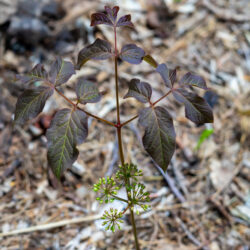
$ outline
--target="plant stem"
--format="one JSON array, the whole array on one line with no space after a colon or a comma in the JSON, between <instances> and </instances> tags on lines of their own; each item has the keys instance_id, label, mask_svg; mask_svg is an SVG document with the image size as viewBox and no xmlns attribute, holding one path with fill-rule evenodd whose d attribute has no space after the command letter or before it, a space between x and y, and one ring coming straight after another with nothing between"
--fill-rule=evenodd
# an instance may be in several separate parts
<instances>
[{"instance_id":1,"label":"plant stem","mask_svg":"<svg viewBox=\"0 0 250 250\"><path fill-rule=\"evenodd\" d=\"M174 89L169 90L164 96L163 94L163 96L153 103L152 102L152 106L154 106L159 102L170 94Z\"/></svg>"},{"instance_id":2,"label":"plant stem","mask_svg":"<svg viewBox=\"0 0 250 250\"><path fill-rule=\"evenodd\" d=\"M116 94L116 98L117 118L117 125L116 125L118 141L119 150L120 160L123 167L125 165L123 149L122 142L121 128L120 119L119 98L119 94L118 77L118 63L117 58L118 60L117 44L116 31L116 27L114 27L115 50L115 78ZM131 218L132 225L135 242L136 250L140 250L140 248L138 240L136 226L134 217L134 213L131 207L129 206ZM129 192L128 188L130 184L130 183L129 179L125 177L125 183L128 200L129 202Z\"/></svg>"},{"instance_id":3,"label":"plant stem","mask_svg":"<svg viewBox=\"0 0 250 250\"><path fill-rule=\"evenodd\" d=\"M124 199L114 195L111 195L112 197L118 200L122 201L126 203L128 203L128 201Z\"/></svg>"},{"instance_id":4,"label":"plant stem","mask_svg":"<svg viewBox=\"0 0 250 250\"><path fill-rule=\"evenodd\" d=\"M153 103L151 103L151 106L154 106L159 102L166 97L172 92L177 89L172 89L169 91ZM139 115L137 115L133 117L121 124L119 125L122 127L126 125L135 119L138 118Z\"/></svg>"},{"instance_id":5,"label":"plant stem","mask_svg":"<svg viewBox=\"0 0 250 250\"><path fill-rule=\"evenodd\" d=\"M117 125L120 125L120 115L119 98L119 94L118 77L118 63L117 58L118 60L117 46L116 29L116 27L114 27L115 44L115 80L116 96L116 100L117 116Z\"/></svg>"},{"instance_id":6,"label":"plant stem","mask_svg":"<svg viewBox=\"0 0 250 250\"><path fill-rule=\"evenodd\" d=\"M123 149L122 140L121 131L121 127L117 127L117 131L118 143L119 151L120 159L122 166L125 164Z\"/></svg>"},{"instance_id":7,"label":"plant stem","mask_svg":"<svg viewBox=\"0 0 250 250\"><path fill-rule=\"evenodd\" d=\"M137 236L136 223L135 225L134 213L132 209L131 210L131 206L130 209L131 219L133 230L133 232L135 240L136 249L139 250L140 250L139 242L138 241Z\"/></svg>"},{"instance_id":8,"label":"plant stem","mask_svg":"<svg viewBox=\"0 0 250 250\"><path fill-rule=\"evenodd\" d=\"M135 119L138 118L139 115L137 115L133 117L125 122L121 124L121 128L122 127L129 123Z\"/></svg>"},{"instance_id":9,"label":"plant stem","mask_svg":"<svg viewBox=\"0 0 250 250\"><path fill-rule=\"evenodd\" d=\"M92 117L98 120L107 124L115 127L116 125L114 123L109 121L97 116L92 114L85 110L79 107L78 107L76 103L74 103L69 99L62 93L56 88L54 88L57 93L61 96L69 103L79 110L80 110L86 113L87 115Z\"/></svg>"}]
</instances>

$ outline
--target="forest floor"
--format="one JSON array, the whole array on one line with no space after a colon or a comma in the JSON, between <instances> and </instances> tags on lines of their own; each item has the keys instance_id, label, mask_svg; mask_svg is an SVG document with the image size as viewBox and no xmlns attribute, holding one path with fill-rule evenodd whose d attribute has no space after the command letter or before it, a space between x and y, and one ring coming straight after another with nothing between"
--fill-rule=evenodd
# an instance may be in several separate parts
<instances>
[{"instance_id":1,"label":"forest floor","mask_svg":"<svg viewBox=\"0 0 250 250\"><path fill-rule=\"evenodd\" d=\"M118 44L135 43L151 55L160 63L166 63L170 67L180 66L179 76L188 71L196 72L205 78L210 91L204 96L213 108L215 119L214 123L198 127L185 118L184 108L171 97L162 102L169 110L174 119L177 137L177 149L166 174L161 174L141 146L141 137L143 133L136 120L124 128L123 133L126 161L136 163L144 173L143 181L151 195L151 210L136 216L136 221L141 249L176 250L206 249L215 250L223 249L248 250L250 245L250 64L250 2L246 0L229 1L225 0L146 0L125 0L119 2L121 14L131 14L136 30L125 28L118 35ZM80 49L93 42L96 36L113 42L113 35L107 26L90 27L90 15L94 12L103 10L105 3L110 5L111 1L68 0L64 1L36 1L32 0L14 1L0 0L0 206L0 249L134 249L134 243L129 216L126 216L121 230L114 233L106 232L98 219L105 206L101 205L95 200L96 194L90 190L100 177L109 175L115 171L119 161L114 128L89 118L89 134L86 142L78 147L80 154L72 169L65 172L59 183L48 168L45 131L57 109L68 106L58 95L48 101L42 114L22 127L12 128L12 122L17 98L24 89L24 85L14 81L16 74L26 73L37 63L43 63L47 66L58 55L74 62ZM115 122L116 114L115 107L114 64L110 61L88 62L78 73L76 77L84 76L97 82L104 94L101 102L85 106L91 112ZM151 83L155 91L152 98L157 99L166 90L160 78L146 62L135 66L124 62L119 64L119 83L121 87L121 97L126 93L127 83L131 78L138 78ZM143 105L134 100L121 98L122 121L132 118ZM64 94L68 97L74 99L74 84L77 78L73 77L64 89ZM214 132L197 148L202 133L209 130ZM113 206L122 207L120 202Z\"/></svg>"}]
</instances>

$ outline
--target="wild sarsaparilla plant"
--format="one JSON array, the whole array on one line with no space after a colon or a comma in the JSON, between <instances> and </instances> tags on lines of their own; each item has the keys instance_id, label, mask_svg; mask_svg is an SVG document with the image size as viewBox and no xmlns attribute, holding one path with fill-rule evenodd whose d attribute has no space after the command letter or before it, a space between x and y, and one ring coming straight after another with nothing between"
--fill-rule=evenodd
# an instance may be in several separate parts
<instances>
[{"instance_id":1,"label":"wild sarsaparilla plant","mask_svg":"<svg viewBox=\"0 0 250 250\"><path fill-rule=\"evenodd\" d=\"M79 53L76 65L57 57L48 71L39 63L26 75L17 78L28 86L18 99L15 114L15 124L22 125L28 120L36 117L43 109L47 100L56 92L60 95L70 104L72 108L63 108L56 113L46 134L48 142L48 163L56 177L60 178L62 172L71 167L79 154L77 146L85 141L88 133L87 117L90 116L116 129L120 159L120 165L117 172L112 176L105 178L100 178L98 183L94 185L93 190L99 193L97 200L101 203L107 203L118 199L126 204L126 208L120 211L113 208L104 212L102 219L106 229L114 231L116 227L120 228L121 219L126 211L130 211L132 225L135 241L136 249L139 249L134 213L139 207L147 211L149 199L149 193L145 191L145 186L139 180L142 173L135 164L126 162L123 151L122 134L122 128L139 117L139 123L145 130L142 140L145 149L156 164L166 171L175 150L176 142L176 136L173 124L173 120L166 107L159 105L160 101L172 93L176 100L184 105L186 117L198 125L213 122L213 114L211 109L204 99L193 92L193 86L207 90L206 82L201 76L188 72L177 81L177 70L168 68L166 64L159 64L149 55L145 54L143 49L134 44L126 44L119 50L117 44L117 29L124 27L134 28L130 14L117 18L119 6L112 7L105 7L105 12L91 14L91 27L102 24L110 26L114 34L114 47L106 40L98 39L93 43L82 49ZM70 78L74 74L90 60L105 60L110 58L114 59L114 67L116 98L116 111L117 117L116 121L109 121L87 111L84 105L88 103L95 103L100 101L102 95L98 90L98 86L94 83L83 78L79 78L76 85L76 101L70 100L59 90ZM151 100L152 88L149 83L134 78L128 84L128 90L124 98L133 98L142 103L146 104L146 108L140 109L137 115L126 121L120 121L118 62L119 58L123 61L133 64L139 64L144 61L152 66L161 76L166 88L166 93L157 100ZM127 195L126 199L118 196L118 189L125 187Z\"/></svg>"}]
</instances>

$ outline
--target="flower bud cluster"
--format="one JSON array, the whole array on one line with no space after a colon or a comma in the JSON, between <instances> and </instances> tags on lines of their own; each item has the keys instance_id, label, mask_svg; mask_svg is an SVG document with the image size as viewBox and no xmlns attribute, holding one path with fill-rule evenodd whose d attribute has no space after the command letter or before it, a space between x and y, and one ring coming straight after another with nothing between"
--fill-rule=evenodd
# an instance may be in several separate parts
<instances>
[{"instance_id":1,"label":"flower bud cluster","mask_svg":"<svg viewBox=\"0 0 250 250\"><path fill-rule=\"evenodd\" d=\"M118 212L118 210L111 208L110 211L105 211L101 219L104 220L103 224L106 230L110 230L114 232L116 228L120 229L120 223L124 222L120 219L128 208L135 210L138 215L140 211L136 208L141 207L145 212L150 206L144 203L150 202L149 193L145 191L145 185L138 182L138 177L143 176L142 170L139 170L137 166L133 164L124 164L123 166L119 166L119 169L116 173L114 178L109 177L105 178L100 178L98 183L93 185L93 190L96 192L100 192L100 196L96 198L100 204L104 203L112 202L116 199L127 203L127 208L122 212ZM126 188L128 196L127 200L117 196L117 191L123 186Z\"/></svg>"},{"instance_id":2,"label":"flower bud cluster","mask_svg":"<svg viewBox=\"0 0 250 250\"><path fill-rule=\"evenodd\" d=\"M105 210L105 211L101 219L102 219L105 221L101 224L106 227L104 228L107 230L112 230L110 231L115 232L116 227L121 230L120 223L124 223L123 222L121 219L123 215L123 213L118 211L117 209L110 208L110 211Z\"/></svg>"},{"instance_id":3,"label":"flower bud cluster","mask_svg":"<svg viewBox=\"0 0 250 250\"><path fill-rule=\"evenodd\" d=\"M129 179L131 178L134 181L138 181L137 177L142 176L143 176L142 170L139 170L137 166L131 163L129 164L125 163L124 166L119 166L119 170L116 173L116 178L120 180Z\"/></svg>"},{"instance_id":4,"label":"flower bud cluster","mask_svg":"<svg viewBox=\"0 0 250 250\"><path fill-rule=\"evenodd\" d=\"M129 190L128 195L130 201L132 205L133 210L134 208L134 207L138 206L142 208L145 212L150 206L144 203L146 202L150 202L149 192L145 192L145 185L141 183L137 183L135 182L131 184L128 189ZM138 214L139 212L137 209L136 213Z\"/></svg>"},{"instance_id":5,"label":"flower bud cluster","mask_svg":"<svg viewBox=\"0 0 250 250\"><path fill-rule=\"evenodd\" d=\"M104 201L105 203L112 202L115 200L114 196L117 195L117 191L121 188L120 187L115 181L114 178L109 178L111 177L103 178L105 177L101 178L100 178L98 183L93 185L93 191L98 192L102 193L101 194L100 196L95 199L99 201L99 202L101 205Z\"/></svg>"}]
</instances>

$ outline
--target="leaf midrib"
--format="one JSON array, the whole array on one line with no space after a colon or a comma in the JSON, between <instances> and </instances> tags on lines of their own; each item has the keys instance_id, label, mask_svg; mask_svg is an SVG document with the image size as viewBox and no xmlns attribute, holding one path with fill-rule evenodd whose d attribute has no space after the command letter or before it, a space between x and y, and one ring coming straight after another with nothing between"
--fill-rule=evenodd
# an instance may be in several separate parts
<instances>
[{"instance_id":1,"label":"leaf midrib","mask_svg":"<svg viewBox=\"0 0 250 250\"><path fill-rule=\"evenodd\" d=\"M65 147L66 149L67 153L68 152L67 148L65 146L66 144L66 139L67 139L69 138L65 135L68 133L68 130L70 126L69 126L71 119L73 111L73 109L70 114L70 117L69 117L67 126L65 132L64 136L63 134L64 139L61 152L60 155L59 163L57 164L56 171L58 176L58 169L59 171L59 175L60 173L60 169L61 171L60 165L62 165L62 160L63 156L65 158L64 154L63 154Z\"/></svg>"},{"instance_id":2,"label":"leaf midrib","mask_svg":"<svg viewBox=\"0 0 250 250\"><path fill-rule=\"evenodd\" d=\"M46 92L48 92L49 88L46 89L42 91L41 92L40 94L35 97L35 98L31 100L32 101L28 103L20 114L17 119L14 120L18 120L20 116L22 117L26 112L26 111L30 109L31 106L34 102L36 100L44 95L45 95Z\"/></svg>"}]
</instances>

